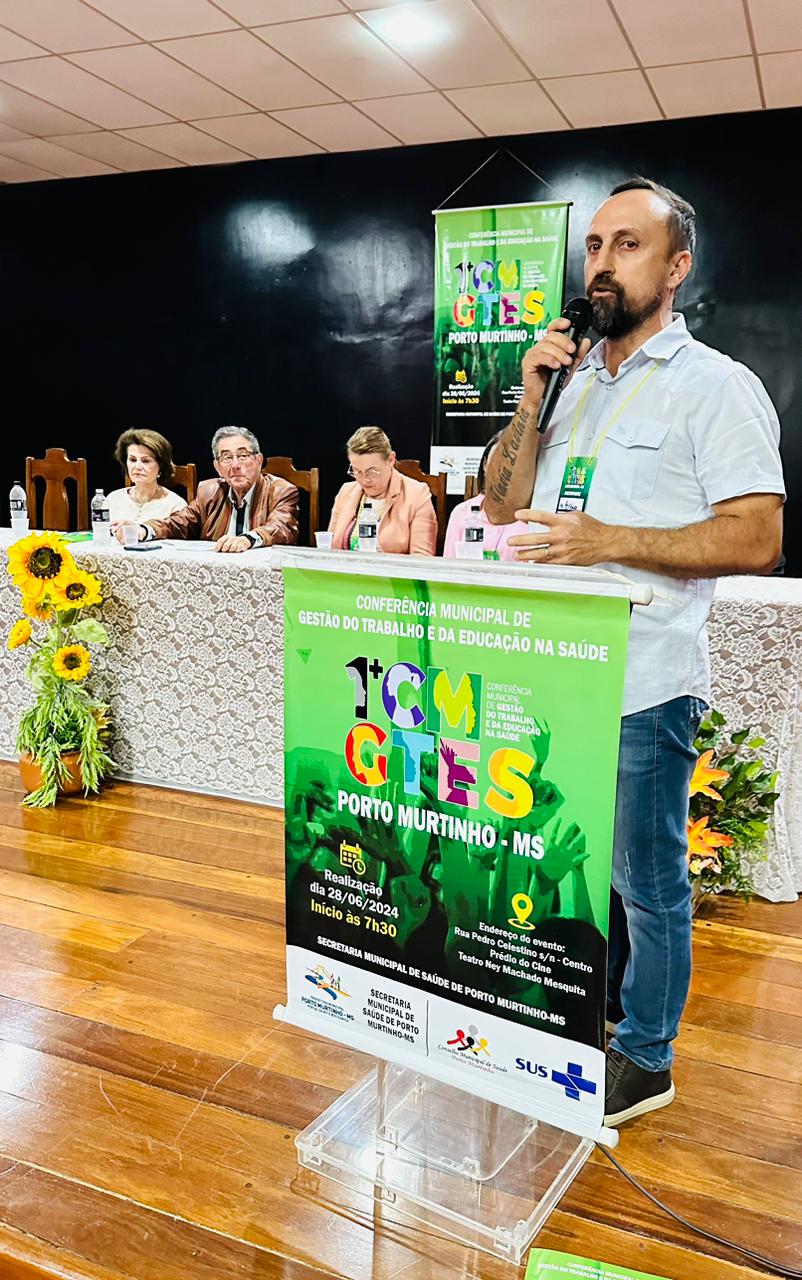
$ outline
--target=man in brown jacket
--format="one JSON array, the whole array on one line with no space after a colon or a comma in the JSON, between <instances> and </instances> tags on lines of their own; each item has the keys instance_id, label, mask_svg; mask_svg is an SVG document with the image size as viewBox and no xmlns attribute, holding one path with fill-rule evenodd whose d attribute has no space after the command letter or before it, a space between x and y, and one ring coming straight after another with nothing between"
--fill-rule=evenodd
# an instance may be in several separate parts
<instances>
[{"instance_id":1,"label":"man in brown jacket","mask_svg":"<svg viewBox=\"0 0 802 1280\"><path fill-rule=\"evenodd\" d=\"M296 543L298 531L298 492L295 486L280 478L261 473L264 460L257 439L249 430L227 425L216 432L212 441L213 463L219 479L200 482L195 500L166 519L150 521L140 527L140 541L156 539L196 539L214 541L219 552L241 552L256 547Z\"/></svg>"}]
</instances>

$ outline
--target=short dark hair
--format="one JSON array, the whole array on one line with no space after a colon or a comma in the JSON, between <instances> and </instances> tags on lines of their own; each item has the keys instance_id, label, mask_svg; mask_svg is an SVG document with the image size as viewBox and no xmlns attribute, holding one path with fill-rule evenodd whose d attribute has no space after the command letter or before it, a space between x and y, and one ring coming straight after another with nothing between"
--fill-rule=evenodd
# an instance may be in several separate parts
<instances>
[{"instance_id":1,"label":"short dark hair","mask_svg":"<svg viewBox=\"0 0 802 1280\"><path fill-rule=\"evenodd\" d=\"M175 478L172 445L162 434L150 429L129 429L120 436L115 444L114 457L121 467L124 475L127 474L127 451L129 446L136 445L146 448L153 454L159 465L158 482L164 485L173 483Z\"/></svg>"},{"instance_id":2,"label":"short dark hair","mask_svg":"<svg viewBox=\"0 0 802 1280\"><path fill-rule=\"evenodd\" d=\"M498 431L488 440L480 460L477 471L477 490L478 494L484 494L486 487L486 468L491 453L503 434L506 428L503 428Z\"/></svg>"},{"instance_id":3,"label":"short dark hair","mask_svg":"<svg viewBox=\"0 0 802 1280\"><path fill-rule=\"evenodd\" d=\"M648 178L637 175L615 186L610 193L611 196L633 190L648 190L658 196L669 208L668 226L672 253L686 251L694 253L696 245L696 212L691 204L672 190Z\"/></svg>"}]
</instances>

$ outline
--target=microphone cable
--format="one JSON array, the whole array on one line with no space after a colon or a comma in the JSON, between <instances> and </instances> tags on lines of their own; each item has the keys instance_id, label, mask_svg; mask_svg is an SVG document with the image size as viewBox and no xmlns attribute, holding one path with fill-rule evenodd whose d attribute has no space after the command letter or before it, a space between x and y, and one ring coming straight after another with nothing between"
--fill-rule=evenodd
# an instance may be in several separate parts
<instances>
[{"instance_id":1,"label":"microphone cable","mask_svg":"<svg viewBox=\"0 0 802 1280\"><path fill-rule=\"evenodd\" d=\"M626 1170L608 1148L597 1142L596 1147L630 1184L660 1210L690 1231L708 1240L733 1250L752 1262L757 1264L787 1280L802 1280L802 1270L784 1266L742 1245L708 1231L701 1227L692 1223L663 1203Z\"/></svg>"}]
</instances>

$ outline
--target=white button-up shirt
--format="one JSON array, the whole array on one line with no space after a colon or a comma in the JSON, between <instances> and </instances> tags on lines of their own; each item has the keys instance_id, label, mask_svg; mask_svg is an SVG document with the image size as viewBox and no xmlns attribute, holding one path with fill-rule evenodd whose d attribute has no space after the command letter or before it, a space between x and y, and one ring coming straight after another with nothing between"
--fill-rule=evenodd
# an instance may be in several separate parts
<instances>
[{"instance_id":1,"label":"white button-up shirt","mask_svg":"<svg viewBox=\"0 0 802 1280\"><path fill-rule=\"evenodd\" d=\"M747 494L785 494L778 444L780 432L778 416L760 380L749 369L692 338L681 314L622 363L614 378L605 367L603 341L591 350L560 399L553 421L540 442L532 508L555 511L578 403L595 371L595 381L587 393L576 428L574 454L588 456L616 412L653 365L658 367L623 410L601 445L585 511L602 522L633 527L674 528L701 522L713 517L712 505ZM715 579L680 579L609 563L601 567L654 587L654 603L633 610L623 712L625 716L686 694L709 699L709 664L706 623L715 588Z\"/></svg>"},{"instance_id":2,"label":"white button-up shirt","mask_svg":"<svg viewBox=\"0 0 802 1280\"><path fill-rule=\"evenodd\" d=\"M243 535L251 532L251 508L255 487L255 483L246 493L242 501L245 505L245 513L243 527ZM233 489L229 488L228 498L232 511L227 532L228 536L236 536L237 512L236 498ZM262 546L261 536L254 534L254 546Z\"/></svg>"},{"instance_id":3,"label":"white button-up shirt","mask_svg":"<svg viewBox=\"0 0 802 1280\"><path fill-rule=\"evenodd\" d=\"M250 518L251 504L254 492L255 486L254 484L243 497L242 502L238 503L233 489L229 486L228 500L231 507L231 516L227 532L229 536L236 536L237 512L238 508L245 504L245 512L243 528L243 533L248 533L250 530Z\"/></svg>"}]
</instances>

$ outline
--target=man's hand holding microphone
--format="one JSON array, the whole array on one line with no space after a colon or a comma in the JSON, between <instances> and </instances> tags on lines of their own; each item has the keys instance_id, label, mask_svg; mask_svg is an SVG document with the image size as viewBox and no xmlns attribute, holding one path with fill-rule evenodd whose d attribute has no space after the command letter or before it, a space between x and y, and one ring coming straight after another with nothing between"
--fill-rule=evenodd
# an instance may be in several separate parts
<instances>
[{"instance_id":1,"label":"man's hand holding microphone","mask_svg":"<svg viewBox=\"0 0 802 1280\"><path fill-rule=\"evenodd\" d=\"M521 470L529 470L529 492L536 464L538 435L546 432L561 392L589 351L592 342L585 335L592 319L592 309L587 299L581 298L568 303L562 315L550 322L545 336L526 353L522 363L523 396L511 427L514 432L516 419L524 424L516 443L515 435L505 449L505 439L501 440L502 466L518 459ZM514 511L514 519L541 527L509 537L509 546L516 548L516 558L523 562L587 566L613 559L611 528L580 511L558 513L522 506ZM529 435L529 449L523 449L524 434ZM531 464L527 467L526 453L531 455ZM515 488L507 483L513 497ZM503 469L499 481L504 484Z\"/></svg>"}]
</instances>

